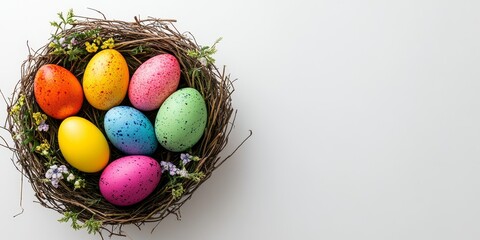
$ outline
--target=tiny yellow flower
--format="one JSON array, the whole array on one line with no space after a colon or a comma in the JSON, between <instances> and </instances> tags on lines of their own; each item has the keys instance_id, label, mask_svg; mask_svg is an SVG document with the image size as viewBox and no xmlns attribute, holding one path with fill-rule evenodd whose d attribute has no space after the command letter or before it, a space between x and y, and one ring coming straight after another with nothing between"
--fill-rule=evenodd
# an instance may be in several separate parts
<instances>
[{"instance_id":1,"label":"tiny yellow flower","mask_svg":"<svg viewBox=\"0 0 480 240\"><path fill-rule=\"evenodd\" d=\"M41 155L46 156L49 154L50 145L49 145L48 141L44 139L42 143L40 145L36 146L35 150L41 154Z\"/></svg>"},{"instance_id":2,"label":"tiny yellow flower","mask_svg":"<svg viewBox=\"0 0 480 240\"><path fill-rule=\"evenodd\" d=\"M13 114L17 114L19 113L22 106L24 105L25 101L25 96L24 94L20 94L18 99L16 103L10 110L10 114L15 115Z\"/></svg>"},{"instance_id":3,"label":"tiny yellow flower","mask_svg":"<svg viewBox=\"0 0 480 240\"><path fill-rule=\"evenodd\" d=\"M85 42L85 44L87 52L91 53L95 53L98 50L98 46L94 43L90 44L89 42Z\"/></svg>"},{"instance_id":4,"label":"tiny yellow flower","mask_svg":"<svg viewBox=\"0 0 480 240\"><path fill-rule=\"evenodd\" d=\"M48 46L51 48L53 48L57 45L53 42L50 42Z\"/></svg>"},{"instance_id":5,"label":"tiny yellow flower","mask_svg":"<svg viewBox=\"0 0 480 240\"><path fill-rule=\"evenodd\" d=\"M21 105L19 106L23 106L25 101L25 95L24 94L20 94L18 101L18 103Z\"/></svg>"},{"instance_id":6,"label":"tiny yellow flower","mask_svg":"<svg viewBox=\"0 0 480 240\"><path fill-rule=\"evenodd\" d=\"M112 49L114 46L114 39L112 38L107 39L109 40L104 41L101 47L102 49L106 49L107 48Z\"/></svg>"},{"instance_id":7,"label":"tiny yellow flower","mask_svg":"<svg viewBox=\"0 0 480 240\"><path fill-rule=\"evenodd\" d=\"M35 112L34 114L33 112L33 117L35 121L35 123L37 126L45 122L47 119L48 118L47 115L44 114L39 112Z\"/></svg>"},{"instance_id":8,"label":"tiny yellow flower","mask_svg":"<svg viewBox=\"0 0 480 240\"><path fill-rule=\"evenodd\" d=\"M20 106L19 104L15 104L10 110L10 114L13 115L14 115L18 114L20 110Z\"/></svg>"},{"instance_id":9,"label":"tiny yellow flower","mask_svg":"<svg viewBox=\"0 0 480 240\"><path fill-rule=\"evenodd\" d=\"M94 43L97 45L101 45L102 41L102 39L99 35L97 38L93 40L93 44Z\"/></svg>"}]
</instances>

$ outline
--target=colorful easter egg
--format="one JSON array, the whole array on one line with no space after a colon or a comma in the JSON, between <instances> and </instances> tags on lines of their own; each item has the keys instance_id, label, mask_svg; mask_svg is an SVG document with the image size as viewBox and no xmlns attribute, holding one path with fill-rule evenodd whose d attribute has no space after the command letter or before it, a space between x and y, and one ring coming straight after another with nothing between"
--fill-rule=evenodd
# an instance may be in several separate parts
<instances>
[{"instance_id":1,"label":"colorful easter egg","mask_svg":"<svg viewBox=\"0 0 480 240\"><path fill-rule=\"evenodd\" d=\"M155 135L153 126L149 119L140 111L130 106L117 106L108 110L104 118L104 124L105 132L108 138L116 148L127 154L133 155L137 154L144 155L149 155L154 153L158 145Z\"/></svg>"},{"instance_id":2,"label":"colorful easter egg","mask_svg":"<svg viewBox=\"0 0 480 240\"><path fill-rule=\"evenodd\" d=\"M56 64L47 64L40 67L35 76L34 81L34 90L35 100L43 111L49 116L58 119L64 119L77 113L78 113L82 106L83 102L83 93L81 85L77 78L68 70Z\"/></svg>"},{"instance_id":3,"label":"colorful easter egg","mask_svg":"<svg viewBox=\"0 0 480 240\"><path fill-rule=\"evenodd\" d=\"M135 204L141 201L150 195L158 185L161 175L161 166L156 160L148 156L136 155L130 155L118 159L110 163L104 170L101 175L99 183L100 191L102 195L106 200L114 205L121 206L127 206Z\"/></svg>"},{"instance_id":4,"label":"colorful easter egg","mask_svg":"<svg viewBox=\"0 0 480 240\"><path fill-rule=\"evenodd\" d=\"M102 110L107 110L120 104L124 99L126 95L129 83L129 72L127 63L124 57L117 50L111 49L105 49L95 54L86 66L83 78L83 88L86 99L93 107Z\"/></svg>"},{"instance_id":5,"label":"colorful easter egg","mask_svg":"<svg viewBox=\"0 0 480 240\"><path fill-rule=\"evenodd\" d=\"M91 122L86 119L76 116L72 116L63 120L60 125L58 131L58 140L60 151L67 162L75 168L83 172L92 173L100 171L108 164L110 152L108 143L102 132Z\"/></svg>"},{"instance_id":6,"label":"colorful easter egg","mask_svg":"<svg viewBox=\"0 0 480 240\"><path fill-rule=\"evenodd\" d=\"M158 111L155 121L155 132L157 139L162 146L169 151L178 152L185 151L197 143L204 133L207 121L207 110L205 101L199 91L193 88L184 88L178 90L167 98Z\"/></svg>"},{"instance_id":7,"label":"colorful easter egg","mask_svg":"<svg viewBox=\"0 0 480 240\"><path fill-rule=\"evenodd\" d=\"M177 89L180 79L180 65L176 57L170 54L160 54L149 59L140 65L134 73L131 79L128 92L129 100L135 108L145 111L149 111L158 109L165 99Z\"/></svg>"}]
</instances>

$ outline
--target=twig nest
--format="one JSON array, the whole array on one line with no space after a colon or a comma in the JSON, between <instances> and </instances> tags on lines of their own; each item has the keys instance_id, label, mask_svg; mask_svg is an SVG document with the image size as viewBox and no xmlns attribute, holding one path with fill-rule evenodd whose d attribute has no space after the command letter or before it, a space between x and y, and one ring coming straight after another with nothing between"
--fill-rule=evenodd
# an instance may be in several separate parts
<instances>
[{"instance_id":1,"label":"twig nest","mask_svg":"<svg viewBox=\"0 0 480 240\"><path fill-rule=\"evenodd\" d=\"M140 225L146 222L159 222L170 214L178 214L179 209L225 159L218 155L226 145L233 126L231 99L233 87L228 75L214 65L215 45L200 47L191 34L179 32L174 25L175 21L150 18L142 20L137 18L132 22L75 16L70 10L67 15L59 14L61 21L51 23L57 30L49 43L31 54L22 66L21 78L8 104L7 128L13 137L14 146L10 147L18 161L14 164L30 182L41 205L63 214L61 221L71 221L74 228L84 228L93 233L105 230L113 234L121 234L121 226L128 224Z\"/></svg>"}]
</instances>

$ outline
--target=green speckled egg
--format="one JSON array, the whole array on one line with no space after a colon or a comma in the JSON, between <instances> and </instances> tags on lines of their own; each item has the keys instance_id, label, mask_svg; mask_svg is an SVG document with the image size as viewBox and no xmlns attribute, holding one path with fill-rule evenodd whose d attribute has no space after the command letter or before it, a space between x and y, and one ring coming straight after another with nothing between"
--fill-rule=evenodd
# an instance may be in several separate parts
<instances>
[{"instance_id":1,"label":"green speckled egg","mask_svg":"<svg viewBox=\"0 0 480 240\"><path fill-rule=\"evenodd\" d=\"M160 107L155 120L155 131L156 137L160 144L167 150L175 152L182 152L192 147L199 141L203 134L207 123L207 110L205 101L200 93L195 88L183 88L176 91L167 98Z\"/></svg>"}]
</instances>

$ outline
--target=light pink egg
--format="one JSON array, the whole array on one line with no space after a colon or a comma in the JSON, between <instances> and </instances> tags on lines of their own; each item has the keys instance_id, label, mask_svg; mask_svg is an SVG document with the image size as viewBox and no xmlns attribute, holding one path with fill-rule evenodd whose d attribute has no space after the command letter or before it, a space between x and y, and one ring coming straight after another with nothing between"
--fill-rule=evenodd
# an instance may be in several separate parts
<instances>
[{"instance_id":1,"label":"light pink egg","mask_svg":"<svg viewBox=\"0 0 480 240\"><path fill-rule=\"evenodd\" d=\"M135 204L141 201L150 195L158 185L161 175L161 168L159 163L151 157L139 155L132 155L120 158L110 163L102 172L99 183L100 191L104 198L111 203L118 206L127 206Z\"/></svg>"},{"instance_id":2,"label":"light pink egg","mask_svg":"<svg viewBox=\"0 0 480 240\"><path fill-rule=\"evenodd\" d=\"M149 59L140 65L134 73L129 84L128 95L131 102L134 107L140 110L147 111L158 109L165 99L177 89L180 79L180 66L176 57L170 54L160 54Z\"/></svg>"}]
</instances>

